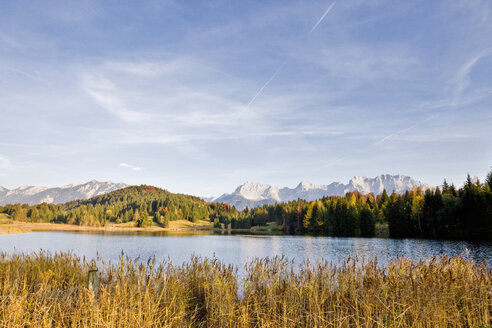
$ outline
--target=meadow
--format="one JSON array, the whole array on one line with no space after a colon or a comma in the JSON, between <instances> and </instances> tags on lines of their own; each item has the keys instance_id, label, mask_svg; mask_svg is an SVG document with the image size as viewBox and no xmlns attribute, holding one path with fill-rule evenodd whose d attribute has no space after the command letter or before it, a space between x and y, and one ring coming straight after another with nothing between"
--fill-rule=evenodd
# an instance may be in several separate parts
<instances>
[{"instance_id":1,"label":"meadow","mask_svg":"<svg viewBox=\"0 0 492 328\"><path fill-rule=\"evenodd\" d=\"M210 221L200 220L196 222L191 222L187 220L178 220L169 222L169 225L165 228L161 227L156 224L145 227L139 227L135 226L134 222L130 222L117 224L113 223L109 223L103 226L89 226L69 224L45 223L37 223L25 222L13 220L5 214L0 214L0 235L4 234L23 233L38 231L67 231L90 232L166 232L213 231L213 225Z\"/></svg>"},{"instance_id":2,"label":"meadow","mask_svg":"<svg viewBox=\"0 0 492 328\"><path fill-rule=\"evenodd\" d=\"M376 260L364 263L352 258L337 264L322 262L298 266L284 258L256 259L246 264L245 277L239 277L237 268L214 259L191 257L189 261L181 265L164 262L158 263L150 258L147 262L131 260L122 256L119 263L106 263L100 260L87 260L70 253L53 254L42 251L28 254L0 254L0 327L287 327L490 327L492 320L492 271L485 262L477 263L465 257L439 257L416 262L401 258L381 267ZM88 287L88 271L98 268L98 281L93 289Z\"/></svg>"}]
</instances>

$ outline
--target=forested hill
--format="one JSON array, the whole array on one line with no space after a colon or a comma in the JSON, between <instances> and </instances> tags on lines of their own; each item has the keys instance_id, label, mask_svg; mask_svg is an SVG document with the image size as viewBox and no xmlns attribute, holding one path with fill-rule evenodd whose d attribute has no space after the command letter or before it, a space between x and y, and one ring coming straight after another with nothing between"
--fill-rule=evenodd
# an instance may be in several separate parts
<instances>
[{"instance_id":1,"label":"forested hill","mask_svg":"<svg viewBox=\"0 0 492 328\"><path fill-rule=\"evenodd\" d=\"M124 223L133 221L138 226L147 226L155 224L166 227L169 221L183 219L195 222L201 219L207 219L227 215L236 210L225 204L210 204L198 197L181 194L175 194L156 187L143 185L139 186L133 186L121 189L85 200L72 201L59 205L45 203L32 206L25 204L13 204L0 207L0 213L4 213L19 221L40 222L53 222L83 225L100 226L109 223Z\"/></svg>"},{"instance_id":2,"label":"forested hill","mask_svg":"<svg viewBox=\"0 0 492 328\"><path fill-rule=\"evenodd\" d=\"M64 204L65 208L70 211L68 218L68 223L76 222L79 218L84 216L84 212L91 212L92 208L94 210L96 222L82 222L92 224L103 223L107 221L119 223L134 221L140 226L151 225L153 221L165 226L167 222L179 219L184 219L192 221L208 218L209 215L208 206L203 200L197 197L181 194L174 194L162 189L151 186L142 185L140 186L133 186L121 189L85 200L74 201Z\"/></svg>"},{"instance_id":3,"label":"forested hill","mask_svg":"<svg viewBox=\"0 0 492 328\"><path fill-rule=\"evenodd\" d=\"M188 195L171 193L166 190L152 186L142 185L140 186L132 186L110 192L105 194L82 200L77 200L68 202L64 205L68 210L79 206L88 205L93 205L116 206L123 203L131 206L132 207L140 207L145 208L147 204L152 204L154 203L165 207L171 204L175 205L180 204L200 205L205 206L206 204L201 198Z\"/></svg>"}]
</instances>

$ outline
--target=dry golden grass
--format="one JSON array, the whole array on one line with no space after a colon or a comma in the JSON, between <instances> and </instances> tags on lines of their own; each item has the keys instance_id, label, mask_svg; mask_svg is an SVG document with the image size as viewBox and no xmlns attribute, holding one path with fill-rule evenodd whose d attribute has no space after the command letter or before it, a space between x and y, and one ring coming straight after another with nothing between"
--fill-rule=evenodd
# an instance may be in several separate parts
<instances>
[{"instance_id":1,"label":"dry golden grass","mask_svg":"<svg viewBox=\"0 0 492 328\"><path fill-rule=\"evenodd\" d=\"M0 255L0 327L270 327L490 327L492 306L492 272L485 263L477 264L465 259L444 257L417 263L404 259L397 260L382 269L373 261L362 266L352 259L336 266L326 263L303 266L301 270L294 270L293 264L281 258L255 260L246 265L246 278L239 283L236 268L222 264L219 260L193 257L189 262L181 266L150 261L143 265L123 258L118 264L97 263L100 273L100 290L95 299L93 291L86 288L87 272L92 264L71 254L52 254L41 252L36 254Z\"/></svg>"},{"instance_id":2,"label":"dry golden grass","mask_svg":"<svg viewBox=\"0 0 492 328\"><path fill-rule=\"evenodd\" d=\"M163 228L158 226L154 226L142 228L135 226L135 222L131 222L118 224L109 224L105 226L86 226L66 224L44 223L34 223L15 221L6 217L0 217L0 234L19 233L35 231L74 231L97 232L117 232L140 231L156 232L175 231L206 230L212 230L214 225L210 221L202 220L196 223L193 223L187 220L170 221L169 228Z\"/></svg>"},{"instance_id":3,"label":"dry golden grass","mask_svg":"<svg viewBox=\"0 0 492 328\"><path fill-rule=\"evenodd\" d=\"M188 220L176 220L174 221L170 221L169 224L169 229L176 229L205 228L212 229L213 227L213 223L208 220L199 220L199 222L195 223L194 223Z\"/></svg>"},{"instance_id":4,"label":"dry golden grass","mask_svg":"<svg viewBox=\"0 0 492 328\"><path fill-rule=\"evenodd\" d=\"M11 224L12 222L12 218L6 214L2 213L0 213L0 225L7 224Z\"/></svg>"},{"instance_id":5,"label":"dry golden grass","mask_svg":"<svg viewBox=\"0 0 492 328\"><path fill-rule=\"evenodd\" d=\"M8 215L1 213L0 214L0 235L5 234L11 234L20 233L31 232L32 230L24 226L19 226L18 224L14 224L15 220L14 222Z\"/></svg>"}]
</instances>

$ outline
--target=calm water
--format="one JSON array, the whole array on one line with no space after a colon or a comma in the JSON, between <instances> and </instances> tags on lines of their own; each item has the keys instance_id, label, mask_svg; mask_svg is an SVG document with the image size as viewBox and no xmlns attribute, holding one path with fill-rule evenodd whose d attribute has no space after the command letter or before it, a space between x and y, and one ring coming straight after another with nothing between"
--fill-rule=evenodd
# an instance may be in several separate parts
<instances>
[{"instance_id":1,"label":"calm water","mask_svg":"<svg viewBox=\"0 0 492 328\"><path fill-rule=\"evenodd\" d=\"M402 256L417 260L444 254L452 256L463 255L468 248L470 257L477 261L487 260L489 263L492 258L492 242L476 243L461 241L441 241L406 239L400 240L372 238L347 238L296 236L220 235L215 235L128 233L42 232L5 235L0 235L0 252L33 252L41 249L53 252L64 251L72 251L76 254L88 258L94 258L98 256L104 260L117 261L123 251L125 255L134 259L139 258L145 261L150 257L155 256L157 260L169 259L176 265L188 260L192 254L217 258L227 263L233 264L240 268L251 259L257 257L272 257L278 255L284 255L300 264L306 260L313 262L322 259L335 262L356 256L360 259L369 260L377 257L379 263L384 264L391 260Z\"/></svg>"}]
</instances>

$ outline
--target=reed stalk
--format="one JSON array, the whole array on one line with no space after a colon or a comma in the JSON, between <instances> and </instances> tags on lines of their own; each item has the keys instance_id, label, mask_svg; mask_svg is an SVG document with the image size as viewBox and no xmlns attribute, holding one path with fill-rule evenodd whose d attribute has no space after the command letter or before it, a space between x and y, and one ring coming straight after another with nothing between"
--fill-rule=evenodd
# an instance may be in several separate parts
<instances>
[{"instance_id":1,"label":"reed stalk","mask_svg":"<svg viewBox=\"0 0 492 328\"><path fill-rule=\"evenodd\" d=\"M176 266L168 262L157 263L153 260L143 263L122 257L118 263L93 262L69 253L50 253L42 251L32 254L0 254L0 327L291 327L492 327L492 271L486 263L475 263L469 258L444 256L417 262L401 258L382 267L375 260L364 264L352 258L338 264L323 262L313 264L306 263L300 267L280 256L270 259L256 259L245 265L245 276L240 281L237 268L214 259L193 257L186 263ZM99 275L97 297L87 283L88 273L96 263Z\"/></svg>"}]
</instances>

